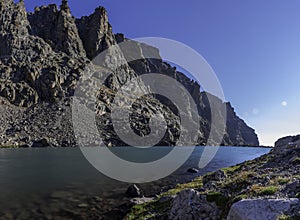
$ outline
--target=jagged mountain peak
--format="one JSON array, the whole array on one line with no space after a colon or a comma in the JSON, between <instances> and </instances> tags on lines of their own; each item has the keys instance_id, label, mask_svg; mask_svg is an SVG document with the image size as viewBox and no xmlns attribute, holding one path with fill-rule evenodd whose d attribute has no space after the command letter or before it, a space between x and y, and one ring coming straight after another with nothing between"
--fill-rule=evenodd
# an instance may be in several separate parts
<instances>
[{"instance_id":1,"label":"jagged mountain peak","mask_svg":"<svg viewBox=\"0 0 300 220\"><path fill-rule=\"evenodd\" d=\"M111 68L109 77L105 80L104 88L99 91L96 109L97 117L104 142L110 145L124 145L114 131L110 117L111 103L119 87L138 75L151 72L161 73L174 78L184 85L191 94L199 109L199 113L201 117L198 144L205 144L210 128L210 107L205 97L207 94L201 93L199 84L189 78L161 59L158 49L148 45L126 39L124 34L114 34L110 25L106 9L100 6L90 15L75 19L72 15L67 1L62 1L60 8L53 4L46 6L36 7L33 13L27 13L23 1L15 3L11 0L0 0L0 95L14 105L16 109L25 108L27 114L16 115L12 125L7 125L4 118L3 126L0 130L0 142L10 144L14 143L21 144L28 144L35 139L44 137L54 146L76 146L71 121L70 102L79 79L83 76L86 65L100 53L113 45L126 41L131 44L131 48L143 58L150 54L153 59L144 59L133 61L116 70L113 68L119 63L123 63L129 55L119 50L109 55L115 57L105 65ZM175 145L180 133L180 120L176 109L161 97L151 95L136 102L133 108L132 128L137 134L144 136L148 134L149 128L145 121L155 114L160 113L167 118L168 126L165 137L159 144L164 145ZM227 123L227 131L223 143L227 145L258 145L257 135L241 119L237 117L232 108L228 108L228 114L232 116ZM27 125L27 131L16 130L12 138L10 130ZM147 115L140 115L140 108L147 109ZM46 129L35 129L41 126L46 122ZM66 112L62 115L57 109L62 109ZM141 82L137 87L145 88ZM58 126L52 124L58 121ZM217 100L220 105L225 104ZM59 127L53 131L52 127ZM49 105L53 107L45 109Z\"/></svg>"},{"instance_id":2,"label":"jagged mountain peak","mask_svg":"<svg viewBox=\"0 0 300 220\"><path fill-rule=\"evenodd\" d=\"M11 0L5 1L7 0L5 0L0 2L0 19L1 23L0 27L1 35L7 34L11 34L13 30L14 34L21 35L27 35L28 33L28 26L29 24L27 19L27 15L24 3L23 1L17 2L19 3L15 3Z\"/></svg>"}]
</instances>

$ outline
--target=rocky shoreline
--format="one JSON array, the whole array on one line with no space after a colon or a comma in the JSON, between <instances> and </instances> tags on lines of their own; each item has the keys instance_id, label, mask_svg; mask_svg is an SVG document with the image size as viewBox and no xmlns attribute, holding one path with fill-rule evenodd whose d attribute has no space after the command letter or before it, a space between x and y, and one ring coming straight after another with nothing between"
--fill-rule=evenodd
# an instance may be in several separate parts
<instances>
[{"instance_id":1,"label":"rocky shoreline","mask_svg":"<svg viewBox=\"0 0 300 220\"><path fill-rule=\"evenodd\" d=\"M54 146L51 146L45 139L42 139L32 142L32 145L10 145L4 146L6 145L0 145L0 149L8 149L25 148L51 148ZM250 147L267 148L274 148L271 146L255 146L237 145L228 145L222 146L221 144L221 147ZM168 146L153 146L154 148L157 147L170 147ZM75 147L73 146L63 146L66 147Z\"/></svg>"},{"instance_id":2,"label":"rocky shoreline","mask_svg":"<svg viewBox=\"0 0 300 220\"><path fill-rule=\"evenodd\" d=\"M256 219L300 219L300 135L282 138L277 141L271 152L253 160L249 161L211 173L198 177L191 182L183 184L179 184L174 188L167 191L150 201L135 205L124 219L128 220L137 219L223 219L231 220Z\"/></svg>"}]
</instances>

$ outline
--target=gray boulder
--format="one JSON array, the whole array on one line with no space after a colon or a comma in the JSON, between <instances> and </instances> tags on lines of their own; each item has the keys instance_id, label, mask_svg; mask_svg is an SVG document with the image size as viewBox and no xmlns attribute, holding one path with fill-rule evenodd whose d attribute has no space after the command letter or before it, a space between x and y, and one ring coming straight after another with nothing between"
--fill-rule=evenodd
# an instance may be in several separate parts
<instances>
[{"instance_id":1,"label":"gray boulder","mask_svg":"<svg viewBox=\"0 0 300 220\"><path fill-rule=\"evenodd\" d=\"M242 200L234 204L233 204L227 217L227 220L263 220L261 219L268 220L276 220L278 216L279 216L290 210L295 204L299 203L299 199L249 199L245 200Z\"/></svg>"},{"instance_id":2,"label":"gray boulder","mask_svg":"<svg viewBox=\"0 0 300 220\"><path fill-rule=\"evenodd\" d=\"M169 215L169 219L176 220L181 220L183 219L188 220L192 220L196 219L198 220L205 219L209 219L213 220L215 219L219 219L220 213L220 211L218 207L213 203L208 202L205 195L202 195L198 192L192 189L188 189L190 190L184 190L179 193L174 199L172 203L171 208Z\"/></svg>"}]
</instances>

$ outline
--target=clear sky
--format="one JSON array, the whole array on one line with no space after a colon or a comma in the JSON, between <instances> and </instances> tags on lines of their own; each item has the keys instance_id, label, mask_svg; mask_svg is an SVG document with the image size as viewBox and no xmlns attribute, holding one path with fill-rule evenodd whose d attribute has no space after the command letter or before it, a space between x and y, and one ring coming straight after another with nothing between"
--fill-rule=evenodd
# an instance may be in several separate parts
<instances>
[{"instance_id":1,"label":"clear sky","mask_svg":"<svg viewBox=\"0 0 300 220\"><path fill-rule=\"evenodd\" d=\"M128 0L124 1L110 0L68 0L74 16L78 17L92 13L95 7L102 5L108 10L109 19L115 33L120 32L130 38L143 37L164 37L183 42L197 51L205 58L215 71L223 87L226 99L231 102L239 116L255 129L259 136L261 144L271 145L280 137L287 135L300 133L300 13L300 0L247 0L243 1L237 0L222 1L218 0L192 0L188 1L170 0ZM60 0L24 0L28 10L33 10L34 6L53 3L60 4Z\"/></svg>"}]
</instances>

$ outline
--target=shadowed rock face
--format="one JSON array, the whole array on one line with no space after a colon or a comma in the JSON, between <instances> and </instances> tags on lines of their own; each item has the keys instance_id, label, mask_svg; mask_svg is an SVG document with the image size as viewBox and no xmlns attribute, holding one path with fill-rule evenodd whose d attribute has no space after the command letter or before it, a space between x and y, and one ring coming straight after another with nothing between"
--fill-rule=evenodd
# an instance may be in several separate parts
<instances>
[{"instance_id":1,"label":"shadowed rock face","mask_svg":"<svg viewBox=\"0 0 300 220\"><path fill-rule=\"evenodd\" d=\"M34 13L29 14L28 19L31 25L30 34L38 36L42 38L51 46L54 51L59 52L63 52L72 57L85 57L86 53L83 47L83 45L78 33L77 27L75 23L75 18L71 14L68 6L65 1L60 7L60 10L58 10L56 5L50 5L47 7L36 7Z\"/></svg>"},{"instance_id":2,"label":"shadowed rock face","mask_svg":"<svg viewBox=\"0 0 300 220\"><path fill-rule=\"evenodd\" d=\"M46 139L51 146L76 146L72 129L70 104L79 78L86 77L84 70L93 58L111 46L128 40L121 34L113 34L112 28L108 21L107 11L102 7L98 7L91 15L76 19L72 16L67 1L63 1L59 8L55 5L37 7L33 13L27 13L23 1L16 3L11 0L0 0L0 95L3 99L3 106L2 110L4 126L0 130L0 144L5 145L30 145L35 140ZM187 77L169 64L162 61L158 49L150 46L131 41L131 51L136 51L142 58L151 55L152 59L142 59L125 64L120 68L111 70L103 69L99 72L109 72L109 76L98 92L96 103L97 123L102 138L108 146L125 145L113 130L113 126L110 118L111 108L111 103L116 93L121 86L136 76L144 73L155 72L164 74L178 80L189 91L196 103L201 117L200 126L198 133L198 145L205 144L210 130L210 104L207 100L207 94L200 91L200 85ZM142 136L149 133L148 119L158 113L165 116L167 123L167 131L160 145L175 145L180 134L180 121L177 109L165 97L149 95L139 100L133 105L131 117L131 126L135 133ZM223 145L259 145L258 140L254 130L250 128L237 116L229 103L223 103L220 99L214 98L219 105L226 105L228 117L227 124L227 132L224 138ZM128 55L119 49L107 55L115 58L106 62L106 67L113 67L126 59ZM137 86L146 92L147 88L140 82ZM17 112L12 115L12 108Z\"/></svg>"},{"instance_id":3,"label":"shadowed rock face","mask_svg":"<svg viewBox=\"0 0 300 220\"><path fill-rule=\"evenodd\" d=\"M79 19L76 19L76 22L80 36L83 42L84 47L86 51L88 59L94 59L98 54L105 50L112 45L116 44L116 41L112 32L112 28L108 21L107 11L102 7L98 7L93 14L89 16L85 16Z\"/></svg>"}]
</instances>

